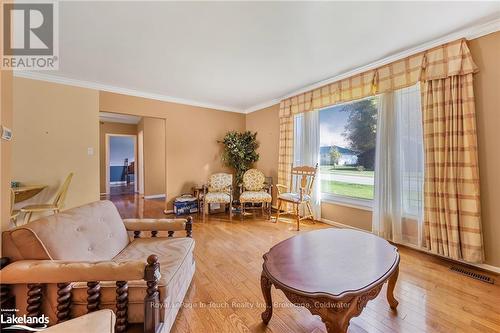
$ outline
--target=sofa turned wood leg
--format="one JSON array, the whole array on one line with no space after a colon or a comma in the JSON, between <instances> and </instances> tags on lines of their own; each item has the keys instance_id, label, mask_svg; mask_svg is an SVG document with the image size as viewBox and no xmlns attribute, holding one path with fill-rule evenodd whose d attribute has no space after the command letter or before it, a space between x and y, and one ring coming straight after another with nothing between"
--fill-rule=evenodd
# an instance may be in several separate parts
<instances>
[{"instance_id":1,"label":"sofa turned wood leg","mask_svg":"<svg viewBox=\"0 0 500 333\"><path fill-rule=\"evenodd\" d=\"M88 313L99 310L100 300L100 295L101 297L100 291L101 287L100 286L100 282L98 281L94 281L92 282L88 282L87 285L88 289L87 290L87 311Z\"/></svg>"},{"instance_id":2,"label":"sofa turned wood leg","mask_svg":"<svg viewBox=\"0 0 500 333\"><path fill-rule=\"evenodd\" d=\"M57 323L60 323L70 319L70 312L72 293L72 287L71 283L57 283L57 289L58 287L57 296L58 294L57 301Z\"/></svg>"},{"instance_id":3,"label":"sofa turned wood leg","mask_svg":"<svg viewBox=\"0 0 500 333\"><path fill-rule=\"evenodd\" d=\"M141 232L142 231L134 231L134 239L139 238L140 238Z\"/></svg>"},{"instance_id":4,"label":"sofa turned wood leg","mask_svg":"<svg viewBox=\"0 0 500 333\"><path fill-rule=\"evenodd\" d=\"M157 237L158 231L151 231L151 237Z\"/></svg>"},{"instance_id":5,"label":"sofa turned wood leg","mask_svg":"<svg viewBox=\"0 0 500 333\"><path fill-rule=\"evenodd\" d=\"M168 237L173 237L174 233L174 231L168 231Z\"/></svg>"},{"instance_id":6,"label":"sofa turned wood leg","mask_svg":"<svg viewBox=\"0 0 500 333\"><path fill-rule=\"evenodd\" d=\"M193 218L190 216L188 216L186 223L185 229L186 231L186 236L188 237L192 237L192 236Z\"/></svg>"},{"instance_id":7,"label":"sofa turned wood leg","mask_svg":"<svg viewBox=\"0 0 500 333\"><path fill-rule=\"evenodd\" d=\"M116 281L116 320L115 329L116 333L122 333L126 331L128 324L128 286L127 281Z\"/></svg>"},{"instance_id":8,"label":"sofa turned wood leg","mask_svg":"<svg viewBox=\"0 0 500 333\"><path fill-rule=\"evenodd\" d=\"M160 300L158 288L158 281L160 277L160 266L157 255L150 255L147 260L147 264L145 268L144 276L144 280L147 281L147 285L146 294L144 302L145 309L144 310L144 333L156 333L156 330L160 323Z\"/></svg>"},{"instance_id":9,"label":"sofa turned wood leg","mask_svg":"<svg viewBox=\"0 0 500 333\"><path fill-rule=\"evenodd\" d=\"M36 283L34 284L28 284L28 288L27 311L27 316L32 317L37 317L41 316L42 312L41 310L42 300L42 284Z\"/></svg>"}]
</instances>

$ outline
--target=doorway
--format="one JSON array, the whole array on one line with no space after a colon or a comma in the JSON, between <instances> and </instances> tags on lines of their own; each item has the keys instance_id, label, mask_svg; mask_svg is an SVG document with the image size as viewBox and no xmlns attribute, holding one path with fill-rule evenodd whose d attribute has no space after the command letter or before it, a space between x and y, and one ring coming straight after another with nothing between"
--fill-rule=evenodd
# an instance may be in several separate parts
<instances>
[{"instance_id":1,"label":"doorway","mask_svg":"<svg viewBox=\"0 0 500 333\"><path fill-rule=\"evenodd\" d=\"M137 139L137 135L117 134L106 134L106 191L110 196L132 194L138 191L137 182Z\"/></svg>"}]
</instances>

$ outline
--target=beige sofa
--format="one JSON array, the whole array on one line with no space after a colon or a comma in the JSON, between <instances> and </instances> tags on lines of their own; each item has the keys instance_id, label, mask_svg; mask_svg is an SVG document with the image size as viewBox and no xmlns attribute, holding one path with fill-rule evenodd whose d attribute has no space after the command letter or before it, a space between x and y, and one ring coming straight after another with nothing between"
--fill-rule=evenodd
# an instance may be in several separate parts
<instances>
[{"instance_id":1,"label":"beige sofa","mask_svg":"<svg viewBox=\"0 0 500 333\"><path fill-rule=\"evenodd\" d=\"M124 332L128 323L144 323L145 332L168 332L173 324L182 301L189 287L195 268L193 253L194 241L191 237L192 219L136 219L122 220L115 206L110 201L98 201L32 222L22 226L2 233L2 255L9 258L11 263L1 269L1 286L10 285L9 293L15 296L16 308L20 309L19 315L26 313L33 315L43 313L50 317L50 325L100 309L111 309L117 313L116 332ZM168 231L168 237L156 237L159 231ZM152 237L140 237L142 231L151 232ZM185 231L187 237L177 237L176 232Z\"/></svg>"}]
</instances>

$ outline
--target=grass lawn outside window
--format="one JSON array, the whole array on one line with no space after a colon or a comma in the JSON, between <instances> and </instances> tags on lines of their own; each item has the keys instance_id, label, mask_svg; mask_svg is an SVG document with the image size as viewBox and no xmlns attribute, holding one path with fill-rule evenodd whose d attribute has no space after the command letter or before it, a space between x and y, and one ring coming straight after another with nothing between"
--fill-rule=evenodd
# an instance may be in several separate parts
<instances>
[{"instance_id":1,"label":"grass lawn outside window","mask_svg":"<svg viewBox=\"0 0 500 333\"><path fill-rule=\"evenodd\" d=\"M321 189L323 193L327 193L341 196L345 196L350 197L362 199L373 200L374 196L374 185L367 185L348 183L335 181L323 180L321 182Z\"/></svg>"},{"instance_id":2,"label":"grass lawn outside window","mask_svg":"<svg viewBox=\"0 0 500 333\"><path fill-rule=\"evenodd\" d=\"M364 170L360 170L354 166L336 166L322 165L320 169L322 179L321 182L321 192L335 195L368 200L373 200L374 196L374 186L373 181L374 175L374 171Z\"/></svg>"}]
</instances>

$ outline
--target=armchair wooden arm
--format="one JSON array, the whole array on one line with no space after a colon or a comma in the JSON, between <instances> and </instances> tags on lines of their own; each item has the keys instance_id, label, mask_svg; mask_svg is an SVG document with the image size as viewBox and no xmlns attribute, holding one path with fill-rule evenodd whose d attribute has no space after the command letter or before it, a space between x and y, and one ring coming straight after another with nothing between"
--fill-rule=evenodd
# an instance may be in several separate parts
<instances>
[{"instance_id":1,"label":"armchair wooden arm","mask_svg":"<svg viewBox=\"0 0 500 333\"><path fill-rule=\"evenodd\" d=\"M78 262L47 260L25 260L6 265L1 270L1 283L2 299L10 297L9 285L22 284L27 284L28 288L27 309L27 316L41 317L42 312L43 284L57 283L57 318L59 323L70 319L72 290L73 282L87 282L87 311L92 312L98 310L100 303L100 281L116 281L116 315L115 332L122 333L126 331L128 323L128 280L145 280L147 284L146 296L144 302L144 333L155 333L160 323L158 281L161 276L159 263L157 255L150 255L147 259L147 264L139 261L132 261L119 263L110 261L96 262Z\"/></svg>"},{"instance_id":2,"label":"armchair wooden arm","mask_svg":"<svg viewBox=\"0 0 500 333\"><path fill-rule=\"evenodd\" d=\"M129 219L124 219L123 222L127 230L134 232L134 238L139 238L142 231L150 231L152 237L156 237L159 230L160 231L168 231L168 237L173 237L175 231L186 230L186 237L192 237L192 217L190 216L185 219L154 219L150 218L146 219L137 219L133 218Z\"/></svg>"}]
</instances>

